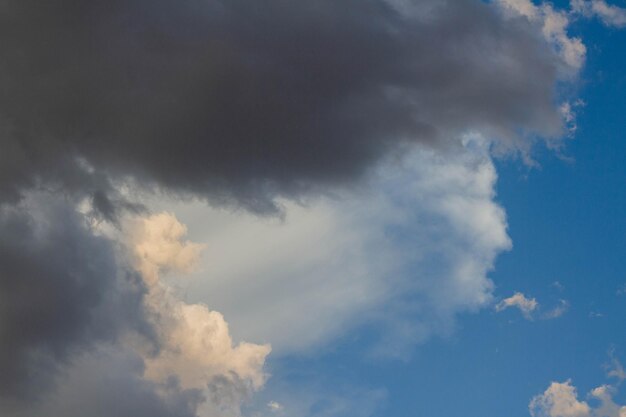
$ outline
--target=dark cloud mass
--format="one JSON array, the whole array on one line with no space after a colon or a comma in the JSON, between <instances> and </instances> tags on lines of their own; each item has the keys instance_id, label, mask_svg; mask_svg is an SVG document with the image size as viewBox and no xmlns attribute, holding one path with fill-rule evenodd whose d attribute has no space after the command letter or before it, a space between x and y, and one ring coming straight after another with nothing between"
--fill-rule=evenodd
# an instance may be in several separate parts
<instances>
[{"instance_id":1,"label":"dark cloud mass","mask_svg":"<svg viewBox=\"0 0 626 417\"><path fill-rule=\"evenodd\" d=\"M235 203L257 211L272 209L271 199L278 194L294 195L308 188L352 180L397 145L419 141L442 147L465 130L481 130L510 145L521 130L547 135L557 134L561 123L554 104L557 58L527 21L502 19L495 7L476 0L433 1L333 0L297 1L93 0L6 0L0 3L0 35L3 55L0 65L0 118L1 124L0 187L3 199L18 197L21 188L43 181L57 181L68 187L84 187L86 164L107 178L133 178L143 183L208 197L213 203Z\"/></svg>"},{"instance_id":2,"label":"dark cloud mass","mask_svg":"<svg viewBox=\"0 0 626 417\"><path fill-rule=\"evenodd\" d=\"M111 244L107 239L94 236L72 209L51 199L39 199L15 208L5 206L0 213L0 397L32 401L51 383L59 367L73 355L90 348L99 342L113 342L124 330L133 329L148 334L148 329L143 319L142 306L143 285L134 272L118 267ZM46 207L33 210L31 204Z\"/></svg>"}]
</instances>

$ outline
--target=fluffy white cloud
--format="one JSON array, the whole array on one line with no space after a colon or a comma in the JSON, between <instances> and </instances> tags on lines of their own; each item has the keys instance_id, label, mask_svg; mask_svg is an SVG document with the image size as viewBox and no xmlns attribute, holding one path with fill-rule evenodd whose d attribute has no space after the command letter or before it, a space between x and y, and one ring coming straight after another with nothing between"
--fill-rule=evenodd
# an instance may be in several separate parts
<instances>
[{"instance_id":1,"label":"fluffy white cloud","mask_svg":"<svg viewBox=\"0 0 626 417\"><path fill-rule=\"evenodd\" d=\"M586 402L578 400L578 395L575 387L571 385L571 381L569 380L562 383L554 382L548 387L544 393L533 398L530 403L529 407L532 417L587 417L591 416L591 409Z\"/></svg>"},{"instance_id":2,"label":"fluffy white cloud","mask_svg":"<svg viewBox=\"0 0 626 417\"><path fill-rule=\"evenodd\" d=\"M539 305L535 298L529 298L522 293L518 292L512 296L502 300L495 307L496 311L499 312L503 311L509 308L517 308L521 311L525 318L532 319L532 313L537 309Z\"/></svg>"},{"instance_id":3,"label":"fluffy white cloud","mask_svg":"<svg viewBox=\"0 0 626 417\"><path fill-rule=\"evenodd\" d=\"M598 407L591 407L587 402L579 400L576 388L572 385L570 380L561 383L553 382L543 394L538 395L532 399L529 405L530 412L533 417L626 417L626 406L619 405L614 402L613 397L616 392L616 388L609 385L603 385L592 390L588 396L599 402Z\"/></svg>"}]
</instances>

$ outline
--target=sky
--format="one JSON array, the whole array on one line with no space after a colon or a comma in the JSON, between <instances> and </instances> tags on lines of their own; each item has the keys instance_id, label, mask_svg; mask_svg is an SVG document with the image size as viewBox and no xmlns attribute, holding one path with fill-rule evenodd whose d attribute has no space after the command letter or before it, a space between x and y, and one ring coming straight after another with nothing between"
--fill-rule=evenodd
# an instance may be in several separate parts
<instances>
[{"instance_id":1,"label":"sky","mask_svg":"<svg viewBox=\"0 0 626 417\"><path fill-rule=\"evenodd\" d=\"M626 204L623 129L626 98L626 3L621 0L361 0L300 2L235 0L9 1L0 2L0 91L0 415L10 417L276 417L626 417L626 336L623 325L626 314Z\"/></svg>"}]
</instances>

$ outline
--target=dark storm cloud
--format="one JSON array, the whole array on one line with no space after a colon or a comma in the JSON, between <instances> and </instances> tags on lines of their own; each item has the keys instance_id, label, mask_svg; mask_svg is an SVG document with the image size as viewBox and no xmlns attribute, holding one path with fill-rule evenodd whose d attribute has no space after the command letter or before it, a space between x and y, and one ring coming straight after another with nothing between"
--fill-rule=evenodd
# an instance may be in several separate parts
<instances>
[{"instance_id":1,"label":"dark storm cloud","mask_svg":"<svg viewBox=\"0 0 626 417\"><path fill-rule=\"evenodd\" d=\"M46 390L59 370L75 355L99 342L113 342L125 330L139 331L148 335L150 330L143 320L142 306L143 287L139 278L129 270L119 267L110 241L93 235L72 208L50 198L40 199L14 207L2 207L0 214L0 399L34 400Z\"/></svg>"},{"instance_id":2,"label":"dark storm cloud","mask_svg":"<svg viewBox=\"0 0 626 417\"><path fill-rule=\"evenodd\" d=\"M463 130L482 130L509 144L521 130L547 135L558 134L560 123L553 96L557 74L556 57L528 21L503 19L493 6L477 0L405 1L402 10L383 0L248 1L188 0L6 0L0 3L0 38L3 44L0 65L0 192L3 199L18 198L21 189L53 180L65 187L87 187L107 213L113 210L105 192L84 179L96 172L108 179L129 178L170 190L198 194L215 203L233 203L258 211L271 210L274 195L295 195L308 188L354 180L375 161L401 144L418 141L442 148Z\"/></svg>"}]
</instances>

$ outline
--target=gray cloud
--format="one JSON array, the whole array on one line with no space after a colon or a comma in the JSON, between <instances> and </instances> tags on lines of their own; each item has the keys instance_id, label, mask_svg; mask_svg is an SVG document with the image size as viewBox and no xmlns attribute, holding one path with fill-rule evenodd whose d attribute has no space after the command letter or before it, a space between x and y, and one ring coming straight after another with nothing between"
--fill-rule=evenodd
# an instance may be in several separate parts
<instances>
[{"instance_id":1,"label":"gray cloud","mask_svg":"<svg viewBox=\"0 0 626 417\"><path fill-rule=\"evenodd\" d=\"M244 0L195 2L190 0L72 1L7 0L0 4L4 62L0 65L0 117L1 123L0 189L2 198L17 198L22 188L43 182L58 181L65 187L96 187L84 178L87 164L107 178L131 177L142 183L209 197L213 203L235 203L256 211L273 210L272 198L278 194L294 195L321 185L342 183L359 177L376 159L406 143L420 142L443 148L462 131L479 130L500 139L500 143L512 147L522 131L551 136L560 133L561 121L554 95L559 60L529 20L503 18L494 6L476 0L395 2L381 0L290 2L271 0L261 4Z\"/></svg>"},{"instance_id":2,"label":"gray cloud","mask_svg":"<svg viewBox=\"0 0 626 417\"><path fill-rule=\"evenodd\" d=\"M118 266L111 242L92 234L78 215L68 206L52 199L36 199L15 207L5 207L0 210L0 322L0 399L34 400L49 386L57 372L76 354L92 347L95 343L116 340L124 330L131 329L149 335L149 327L144 323L142 309L143 285L134 272Z\"/></svg>"},{"instance_id":3,"label":"gray cloud","mask_svg":"<svg viewBox=\"0 0 626 417\"><path fill-rule=\"evenodd\" d=\"M67 367L58 388L40 401L30 403L23 406L3 409L0 403L0 413L14 417L83 417L87 414L91 417L125 416L142 417L195 417L197 406L205 400L196 390L182 390L175 380L163 385L151 383L142 378L143 366L142 359L122 349L101 345L92 351L76 357L74 363Z\"/></svg>"}]
</instances>

